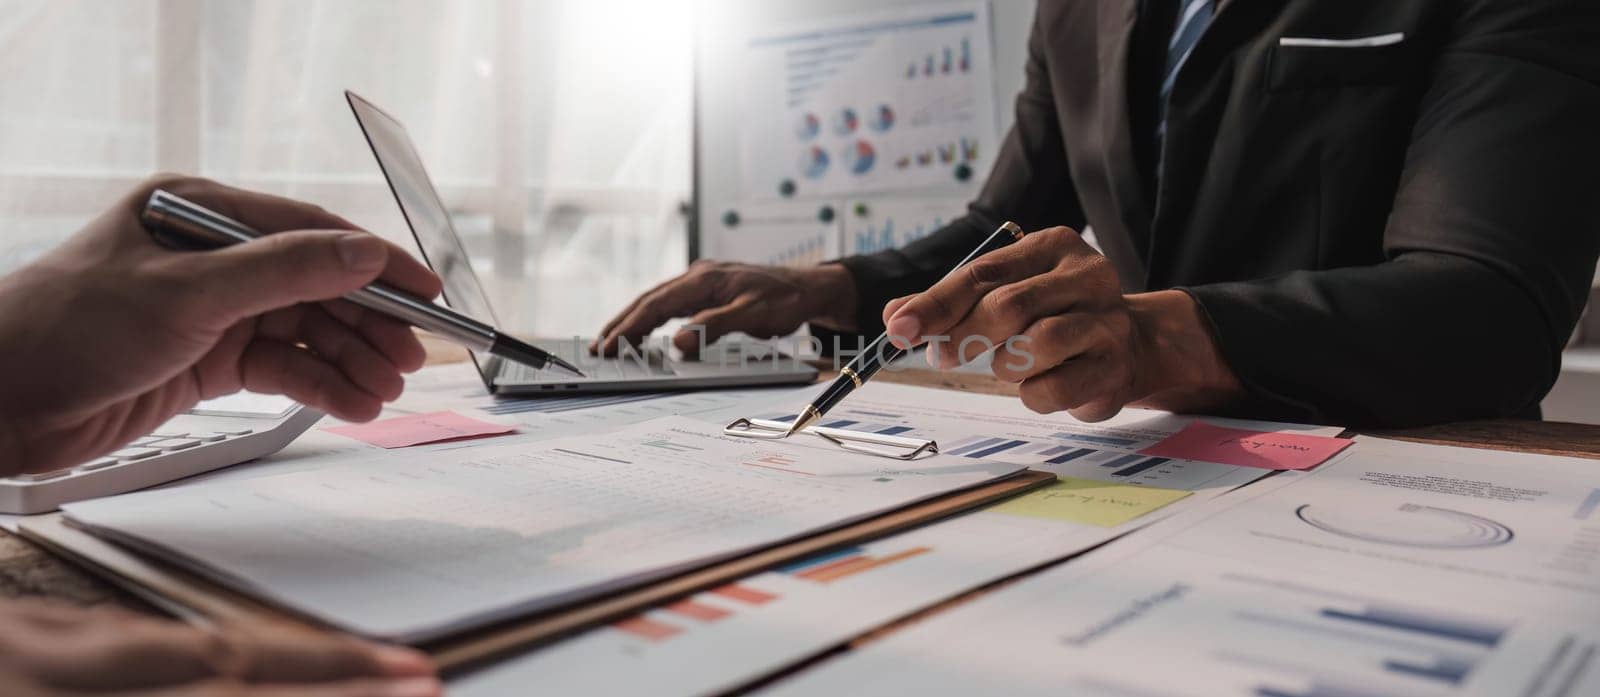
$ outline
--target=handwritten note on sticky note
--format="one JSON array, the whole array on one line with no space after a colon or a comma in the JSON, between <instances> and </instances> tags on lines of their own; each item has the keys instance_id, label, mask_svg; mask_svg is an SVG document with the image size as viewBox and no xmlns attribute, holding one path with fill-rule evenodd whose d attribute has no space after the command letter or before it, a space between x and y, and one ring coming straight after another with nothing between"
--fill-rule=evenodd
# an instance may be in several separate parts
<instances>
[{"instance_id":1,"label":"handwritten note on sticky note","mask_svg":"<svg viewBox=\"0 0 1600 697\"><path fill-rule=\"evenodd\" d=\"M1067 477L1061 477L1053 484L990 507L988 511L1006 514L1065 521L1105 527L1113 527L1130 521L1188 496L1191 492Z\"/></svg>"},{"instance_id":2,"label":"handwritten note on sticky note","mask_svg":"<svg viewBox=\"0 0 1600 697\"><path fill-rule=\"evenodd\" d=\"M1195 460L1276 470L1305 470L1325 461L1351 444L1352 440L1290 432L1264 432L1222 427L1197 421L1140 453L1153 456Z\"/></svg>"},{"instance_id":3,"label":"handwritten note on sticky note","mask_svg":"<svg viewBox=\"0 0 1600 697\"><path fill-rule=\"evenodd\" d=\"M324 430L385 448L399 448L423 444L504 434L514 431L516 427L472 419L450 411L440 411L431 413L402 416L365 423L334 427Z\"/></svg>"}]
</instances>

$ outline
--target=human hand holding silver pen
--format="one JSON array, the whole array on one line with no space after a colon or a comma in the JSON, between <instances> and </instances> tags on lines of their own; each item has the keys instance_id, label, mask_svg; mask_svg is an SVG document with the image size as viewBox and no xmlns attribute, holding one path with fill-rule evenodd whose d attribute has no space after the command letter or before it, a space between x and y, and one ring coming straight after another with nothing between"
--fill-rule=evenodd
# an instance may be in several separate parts
<instances>
[{"instance_id":1,"label":"human hand holding silver pen","mask_svg":"<svg viewBox=\"0 0 1600 697\"><path fill-rule=\"evenodd\" d=\"M543 369L553 365L580 377L584 374L571 364L548 352L504 334L492 326L378 282L374 282L345 296L347 300L433 333L472 350L488 353L538 369ZM151 194L140 219L163 243L177 247L213 248L248 242L261 236L260 232L231 219L165 191L157 190Z\"/></svg>"}]
</instances>

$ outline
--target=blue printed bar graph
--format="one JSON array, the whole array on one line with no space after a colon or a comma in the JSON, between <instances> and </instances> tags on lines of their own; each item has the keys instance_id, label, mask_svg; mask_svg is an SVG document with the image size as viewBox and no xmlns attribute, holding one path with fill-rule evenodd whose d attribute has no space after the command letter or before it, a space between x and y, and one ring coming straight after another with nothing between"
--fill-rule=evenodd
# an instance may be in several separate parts
<instances>
[{"instance_id":1,"label":"blue printed bar graph","mask_svg":"<svg viewBox=\"0 0 1600 697\"><path fill-rule=\"evenodd\" d=\"M886 423L872 423L854 419L836 419L824 422L818 425L825 428L845 429L853 431L889 435L900 435L914 432L914 427L905 425ZM791 423L798 415L791 413L768 413L754 417L762 420ZM898 418L902 415L860 410L849 410L849 414L875 416L886 418Z\"/></svg>"},{"instance_id":2,"label":"blue printed bar graph","mask_svg":"<svg viewBox=\"0 0 1600 697\"><path fill-rule=\"evenodd\" d=\"M1059 439L1105 446L1130 447L1138 445L1139 441L1132 439L1108 436L1063 432L1059 432L1053 435Z\"/></svg>"},{"instance_id":3,"label":"blue printed bar graph","mask_svg":"<svg viewBox=\"0 0 1600 697\"><path fill-rule=\"evenodd\" d=\"M1394 695L1455 695L1458 688L1473 684L1476 670L1497 654L1517 622L1509 617L1481 614L1491 608L1453 605L1431 606L1353 598L1347 589L1332 590L1289 581L1246 575L1229 575L1228 581L1250 587L1256 599L1251 606L1232 612L1233 620L1214 627L1219 637L1247 637L1248 644L1216 653L1219 660L1262 671L1252 693L1258 697L1388 697ZM1547 675L1558 675L1553 663L1540 671Z\"/></svg>"},{"instance_id":4,"label":"blue printed bar graph","mask_svg":"<svg viewBox=\"0 0 1600 697\"><path fill-rule=\"evenodd\" d=\"M879 417L891 419L903 419L906 415L899 414L853 409L843 410L853 414Z\"/></svg>"},{"instance_id":5,"label":"blue printed bar graph","mask_svg":"<svg viewBox=\"0 0 1600 697\"><path fill-rule=\"evenodd\" d=\"M1112 473L1112 476L1124 477L1128 476L1132 476L1166 463L1170 461L1170 458L1150 457L1133 465L1119 470Z\"/></svg>"},{"instance_id":6,"label":"blue printed bar graph","mask_svg":"<svg viewBox=\"0 0 1600 697\"><path fill-rule=\"evenodd\" d=\"M1320 612L1323 617L1403 632L1423 634L1439 638L1491 647L1496 646L1510 627L1502 625L1468 618L1451 617L1440 613L1414 609L1373 605L1360 612L1355 612L1327 607Z\"/></svg>"},{"instance_id":7,"label":"blue printed bar graph","mask_svg":"<svg viewBox=\"0 0 1600 697\"><path fill-rule=\"evenodd\" d=\"M1573 518L1580 520L1588 520L1595 511L1600 508L1600 489L1594 489L1584 501L1583 501L1575 512Z\"/></svg>"},{"instance_id":8,"label":"blue printed bar graph","mask_svg":"<svg viewBox=\"0 0 1600 697\"><path fill-rule=\"evenodd\" d=\"M862 547L856 546L852 546L806 558L784 566L778 567L774 570L787 575L793 575L810 568L822 566L837 560L859 554L864 551Z\"/></svg>"},{"instance_id":9,"label":"blue printed bar graph","mask_svg":"<svg viewBox=\"0 0 1600 697\"><path fill-rule=\"evenodd\" d=\"M1257 697L1392 697L1391 693L1379 691L1369 691L1355 686L1314 684L1310 687L1302 690L1289 691L1263 686L1256 689L1255 693Z\"/></svg>"},{"instance_id":10,"label":"blue printed bar graph","mask_svg":"<svg viewBox=\"0 0 1600 697\"><path fill-rule=\"evenodd\" d=\"M1463 681L1476 665L1473 661L1457 657L1439 656L1428 664L1420 664L1413 662L1390 659L1382 663L1384 670L1398 674L1440 681L1455 685Z\"/></svg>"},{"instance_id":11,"label":"blue printed bar graph","mask_svg":"<svg viewBox=\"0 0 1600 697\"><path fill-rule=\"evenodd\" d=\"M948 455L955 456L963 456L971 452L1001 443L1007 439L995 437L988 438L980 438L976 440L968 440L959 442L953 449L947 452Z\"/></svg>"},{"instance_id":12,"label":"blue printed bar graph","mask_svg":"<svg viewBox=\"0 0 1600 697\"><path fill-rule=\"evenodd\" d=\"M1064 464L1073 460L1098 452L1096 450L1085 448L1074 449L1069 452L1057 455L1048 459L1047 462L1051 464Z\"/></svg>"},{"instance_id":13,"label":"blue printed bar graph","mask_svg":"<svg viewBox=\"0 0 1600 697\"><path fill-rule=\"evenodd\" d=\"M1118 457L1103 463L1099 466L1106 468L1120 468L1147 457L1139 454L1130 454Z\"/></svg>"},{"instance_id":14,"label":"blue printed bar graph","mask_svg":"<svg viewBox=\"0 0 1600 697\"><path fill-rule=\"evenodd\" d=\"M966 452L965 456L971 458L983 458L1013 449L1028 443L1028 441L1020 440L1010 440L979 450Z\"/></svg>"}]
</instances>

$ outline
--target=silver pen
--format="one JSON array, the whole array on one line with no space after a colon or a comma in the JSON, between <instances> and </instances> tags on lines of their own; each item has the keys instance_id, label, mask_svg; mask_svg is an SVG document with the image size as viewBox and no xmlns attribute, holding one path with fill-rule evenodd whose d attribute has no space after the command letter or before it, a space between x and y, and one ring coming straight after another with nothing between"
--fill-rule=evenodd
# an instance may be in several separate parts
<instances>
[{"instance_id":1,"label":"silver pen","mask_svg":"<svg viewBox=\"0 0 1600 697\"><path fill-rule=\"evenodd\" d=\"M343 297L351 302L425 330L472 350L492 354L539 370L553 365L580 377L585 375L574 366L557 356L502 333L492 326L405 292L374 282ZM151 195L141 215L141 221L161 243L174 248L213 248L248 242L262 236L260 232L227 217L163 190L156 190Z\"/></svg>"}]
</instances>

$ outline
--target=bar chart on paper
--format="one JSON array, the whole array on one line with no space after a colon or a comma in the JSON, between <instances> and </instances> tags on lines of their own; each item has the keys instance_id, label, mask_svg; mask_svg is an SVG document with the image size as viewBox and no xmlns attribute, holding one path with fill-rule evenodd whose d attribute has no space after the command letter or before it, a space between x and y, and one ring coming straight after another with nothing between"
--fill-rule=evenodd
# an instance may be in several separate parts
<instances>
[{"instance_id":1,"label":"bar chart on paper","mask_svg":"<svg viewBox=\"0 0 1600 697\"><path fill-rule=\"evenodd\" d=\"M915 437L919 435L913 427L898 422L906 418L904 415L884 412L872 412L852 410L842 410L850 414L844 418L833 418L821 422L815 425L827 428L844 429L859 432L910 437ZM758 415L754 418L782 422L792 422L797 416L793 413L773 412Z\"/></svg>"},{"instance_id":2,"label":"bar chart on paper","mask_svg":"<svg viewBox=\"0 0 1600 697\"><path fill-rule=\"evenodd\" d=\"M976 434L949 440L936 439L934 434L909 425L916 417L884 410L846 408L835 411L818 424L823 427L868 433L938 440L941 454L948 456L1023 464L1067 477L1097 479L1130 485L1189 491L1203 488L1212 482L1235 474L1239 468L1229 465L1142 455L1132 451L1148 445L1150 441L1104 433L1065 430L1011 434ZM757 415L759 419L788 422L796 418L794 413L771 412Z\"/></svg>"},{"instance_id":3,"label":"bar chart on paper","mask_svg":"<svg viewBox=\"0 0 1600 697\"><path fill-rule=\"evenodd\" d=\"M902 549L889 549L890 541L882 545L853 546L817 555L738 582L714 588L613 623L611 628L640 648L637 644L653 645L673 640L723 621L757 612L788 614L821 603L827 604L829 586L867 575L932 552L929 546L908 546Z\"/></svg>"},{"instance_id":4,"label":"bar chart on paper","mask_svg":"<svg viewBox=\"0 0 1600 697\"><path fill-rule=\"evenodd\" d=\"M869 554L860 547L851 547L809 559L778 569L780 573L804 580L826 584L921 555L933 551L930 547L918 546L886 554Z\"/></svg>"},{"instance_id":5,"label":"bar chart on paper","mask_svg":"<svg viewBox=\"0 0 1600 697\"><path fill-rule=\"evenodd\" d=\"M1523 627L1526 623L1477 608L1461 609L1365 598L1288 580L1242 574L1224 574L1223 585L1184 594L1174 612L1210 631L1167 640L1164 647L1175 663L1208 674L1209 694L1260 697L1428 697L1462 694L1506 694L1569 697L1591 693L1575 687L1595 679L1597 647L1593 636ZM1129 679L1109 672L1094 682L1108 694L1146 694ZM1160 644L1159 628L1141 627L1139 639ZM1090 662L1108 659L1112 645L1086 656Z\"/></svg>"},{"instance_id":6,"label":"bar chart on paper","mask_svg":"<svg viewBox=\"0 0 1600 697\"><path fill-rule=\"evenodd\" d=\"M1305 583L1243 574L1225 574L1222 579L1248 597L1273 599L1269 602L1232 608L1224 624L1216 627L1217 635L1235 638L1208 651L1214 660L1258 674L1254 694L1263 697L1297 697L1453 694L1471 685L1484 685L1478 674L1488 669L1503 673L1511 665L1519 675L1507 677L1519 685L1516 695L1580 694L1559 689L1593 677L1594 638L1554 633L1541 638L1513 641L1512 633L1525 623L1489 608L1432 606L1416 603L1357 597L1347 592L1316 588Z\"/></svg>"},{"instance_id":7,"label":"bar chart on paper","mask_svg":"<svg viewBox=\"0 0 1600 697\"><path fill-rule=\"evenodd\" d=\"M1046 439L1031 439L997 435L977 435L951 442L941 451L950 456L1024 463L1065 476L1112 481L1125 484L1191 491L1203 487L1209 482L1229 475L1236 470L1233 466L1150 456L1119 450L1083 446L1087 439L1095 437L1074 433L1057 433ZM1124 445L1110 442L1119 439L1099 437L1096 445Z\"/></svg>"},{"instance_id":8,"label":"bar chart on paper","mask_svg":"<svg viewBox=\"0 0 1600 697\"><path fill-rule=\"evenodd\" d=\"M1453 695L1555 697L1600 694L1600 645L1591 626L1523 615L1472 596L1443 593L1394 595L1383 589L1338 584L1317 573L1304 574L1158 546L1096 567L1060 566L974 600L802 674L773 690L773 695L847 694L867 696L985 694L1003 684L1006 695L1083 695L1095 697L1448 697Z\"/></svg>"}]
</instances>

